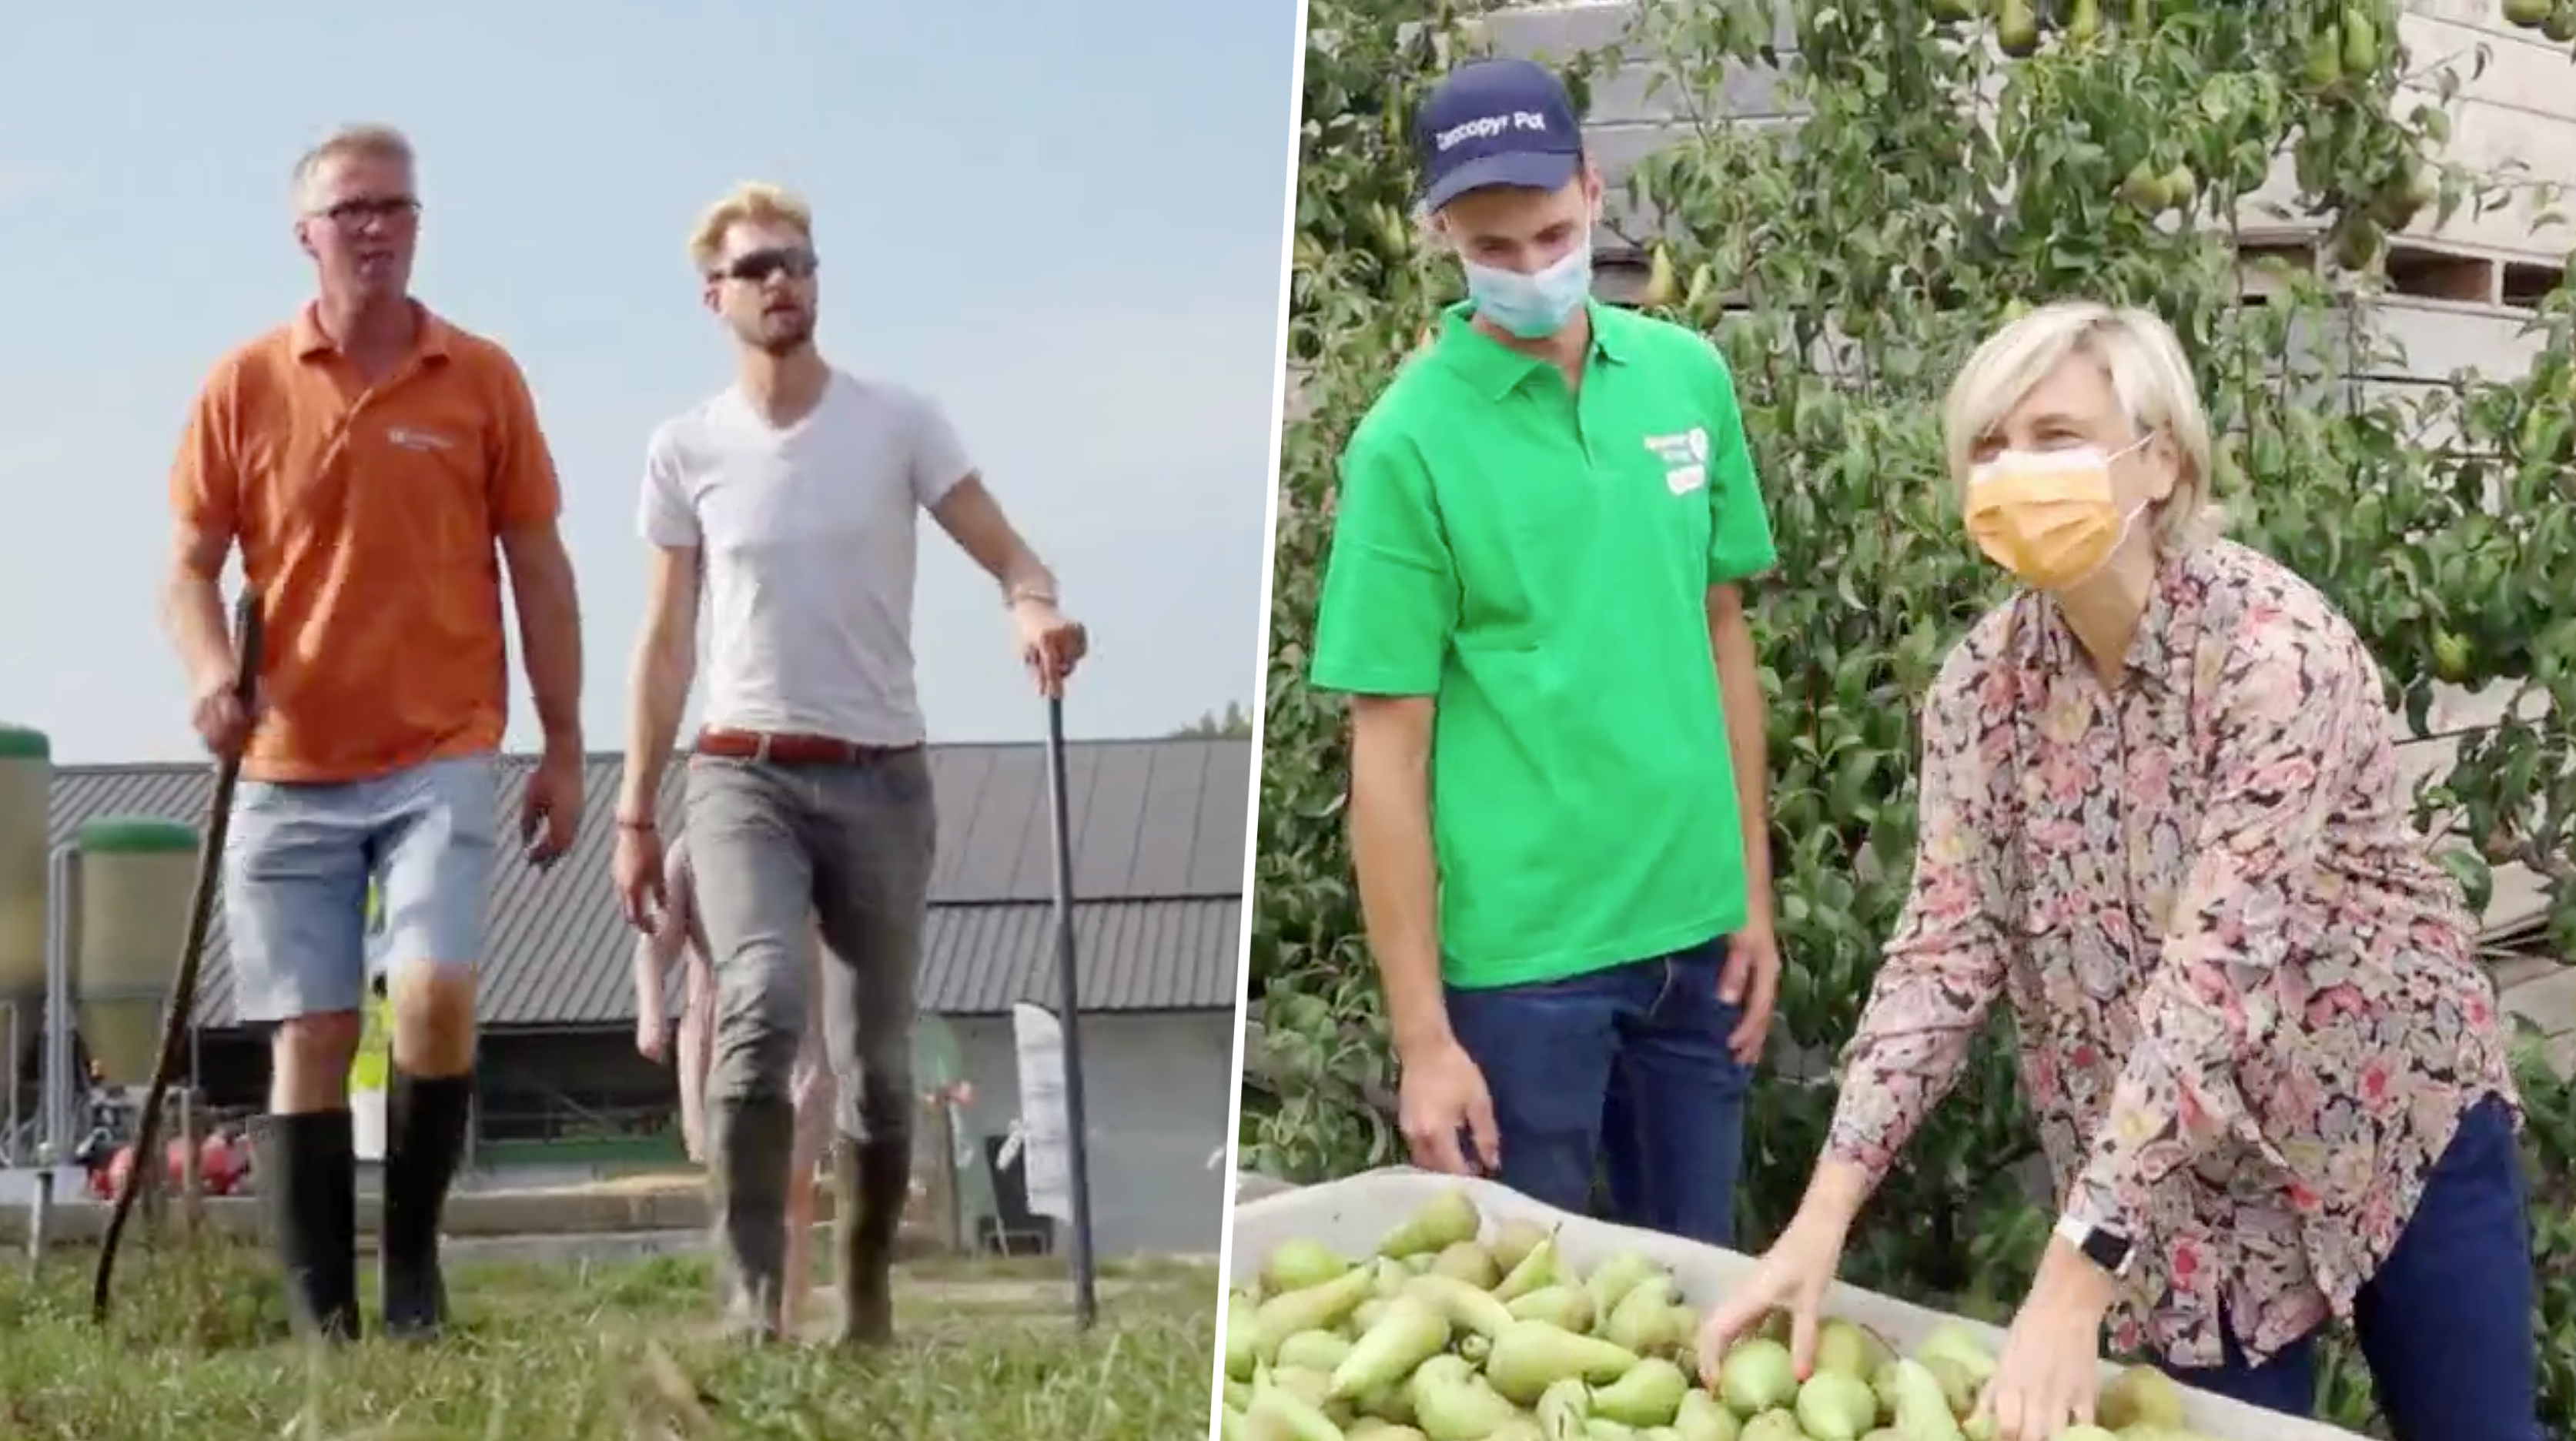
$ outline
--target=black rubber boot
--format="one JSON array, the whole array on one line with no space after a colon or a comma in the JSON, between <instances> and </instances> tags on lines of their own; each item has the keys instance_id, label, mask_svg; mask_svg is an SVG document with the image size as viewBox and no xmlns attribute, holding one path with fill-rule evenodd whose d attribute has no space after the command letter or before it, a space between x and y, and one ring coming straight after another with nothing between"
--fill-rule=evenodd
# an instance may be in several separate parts
<instances>
[{"instance_id":1,"label":"black rubber boot","mask_svg":"<svg viewBox=\"0 0 2576 1441\"><path fill-rule=\"evenodd\" d=\"M785 1201L794 1135L793 1107L785 1097L757 1097L711 1106L709 1120L714 1164L709 1178L714 1228L734 1291L727 1319L729 1332L743 1340L775 1340L782 1334L785 1263Z\"/></svg>"},{"instance_id":2,"label":"black rubber boot","mask_svg":"<svg viewBox=\"0 0 2576 1441\"><path fill-rule=\"evenodd\" d=\"M261 1182L268 1189L277 1249L284 1272L290 1317L299 1335L333 1341L354 1341L360 1333L356 1255L356 1166L351 1113L344 1110L269 1117L265 1163L273 1169Z\"/></svg>"},{"instance_id":3,"label":"black rubber boot","mask_svg":"<svg viewBox=\"0 0 2576 1441\"><path fill-rule=\"evenodd\" d=\"M424 1078L396 1072L388 1096L388 1139L384 1176L383 1220L379 1246L381 1302L385 1335L397 1339L430 1339L438 1334L448 1318L438 1246L443 1207L462 1154L471 1107L471 1077Z\"/></svg>"},{"instance_id":4,"label":"black rubber boot","mask_svg":"<svg viewBox=\"0 0 2576 1441\"><path fill-rule=\"evenodd\" d=\"M912 1157L910 1137L882 1137L860 1142L844 1136L836 1139L833 1160L835 1216L833 1231L833 1278L841 1299L841 1318L834 1338L837 1345L853 1348L885 1346L893 1341L892 1269L896 1240L909 1197Z\"/></svg>"}]
</instances>

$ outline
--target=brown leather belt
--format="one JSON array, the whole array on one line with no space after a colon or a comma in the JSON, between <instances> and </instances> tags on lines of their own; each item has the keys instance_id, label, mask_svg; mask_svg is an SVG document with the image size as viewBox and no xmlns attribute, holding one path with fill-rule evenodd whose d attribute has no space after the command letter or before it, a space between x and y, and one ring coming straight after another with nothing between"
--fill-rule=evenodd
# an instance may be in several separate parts
<instances>
[{"instance_id":1,"label":"brown leather belt","mask_svg":"<svg viewBox=\"0 0 2576 1441\"><path fill-rule=\"evenodd\" d=\"M870 745L823 736L750 732L710 728L699 733L693 752L705 756L788 765L866 765L918 750L918 744Z\"/></svg>"}]
</instances>

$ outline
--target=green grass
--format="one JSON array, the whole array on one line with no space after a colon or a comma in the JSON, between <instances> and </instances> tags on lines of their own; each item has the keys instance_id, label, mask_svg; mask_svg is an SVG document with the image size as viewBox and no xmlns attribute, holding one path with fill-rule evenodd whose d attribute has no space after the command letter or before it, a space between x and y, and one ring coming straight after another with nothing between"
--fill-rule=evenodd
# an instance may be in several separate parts
<instances>
[{"instance_id":1,"label":"green grass","mask_svg":"<svg viewBox=\"0 0 2576 1441\"><path fill-rule=\"evenodd\" d=\"M66 1251L33 1278L18 1257L0 1258L0 1441L584 1441L883 1438L1184 1441L1207 1434L1217 1279L1207 1268L1162 1264L1118 1269L1104 1286L1100 1326L1088 1336L1074 1330L1060 1268L1018 1262L921 1264L900 1273L897 1348L867 1357L804 1346L742 1347L711 1338L712 1291L704 1262L669 1258L584 1267L457 1266L450 1285L459 1323L450 1339L426 1348L371 1341L335 1351L308 1350L286 1339L279 1291L262 1259L236 1247L153 1254L135 1245L120 1262L116 1310L104 1332L87 1321L90 1252Z\"/></svg>"}]
</instances>

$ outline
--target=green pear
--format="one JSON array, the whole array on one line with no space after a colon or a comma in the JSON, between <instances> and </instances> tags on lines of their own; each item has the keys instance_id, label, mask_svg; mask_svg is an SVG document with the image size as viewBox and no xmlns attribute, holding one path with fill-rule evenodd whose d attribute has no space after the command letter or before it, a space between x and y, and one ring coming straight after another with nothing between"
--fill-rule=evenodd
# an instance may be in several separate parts
<instances>
[{"instance_id":1,"label":"green pear","mask_svg":"<svg viewBox=\"0 0 2576 1441\"><path fill-rule=\"evenodd\" d=\"M2132 1429L2177 1430L2184 1424L2183 1398L2179 1386L2164 1372L2148 1364L2128 1366L2103 1389L2097 1403L2097 1420L2102 1427L2115 1431Z\"/></svg>"},{"instance_id":2,"label":"green pear","mask_svg":"<svg viewBox=\"0 0 2576 1441\"><path fill-rule=\"evenodd\" d=\"M1361 1396L1350 1405L1355 1415L1379 1420L1396 1426L1409 1427L1414 1424L1414 1415L1406 1384L1410 1377L1377 1391Z\"/></svg>"},{"instance_id":3,"label":"green pear","mask_svg":"<svg viewBox=\"0 0 2576 1441\"><path fill-rule=\"evenodd\" d=\"M1585 1383L1577 1378L1567 1378L1551 1384L1540 1396L1533 1409L1540 1432L1547 1441L1586 1441L1592 1418L1589 1406L1590 1392Z\"/></svg>"},{"instance_id":4,"label":"green pear","mask_svg":"<svg viewBox=\"0 0 2576 1441\"><path fill-rule=\"evenodd\" d=\"M1269 1369L1270 1384L1276 1390L1295 1395L1319 1410L1328 1411L1332 1400L1329 1373L1311 1367L1277 1364ZM1256 1393L1261 1389L1256 1383Z\"/></svg>"},{"instance_id":5,"label":"green pear","mask_svg":"<svg viewBox=\"0 0 2576 1441\"><path fill-rule=\"evenodd\" d=\"M1692 1390L1690 1379L1676 1363L1661 1357L1648 1357L1608 1386L1597 1387L1591 1392L1590 1407L1592 1415L1635 1427L1664 1426L1675 1420L1684 1397ZM1822 1438L1822 1441L1855 1441L1855 1438Z\"/></svg>"},{"instance_id":6,"label":"green pear","mask_svg":"<svg viewBox=\"0 0 2576 1441\"><path fill-rule=\"evenodd\" d=\"M1973 1410L1981 1393L1982 1383L1957 1355L1937 1355L1929 1358L1918 1358L1919 1362L1938 1382L1954 1416L1966 1417Z\"/></svg>"},{"instance_id":7,"label":"green pear","mask_svg":"<svg viewBox=\"0 0 2576 1441\"><path fill-rule=\"evenodd\" d=\"M1807 1441L1794 1414L1786 1409L1771 1409L1762 1411L1748 1418L1738 1434L1738 1441Z\"/></svg>"},{"instance_id":8,"label":"green pear","mask_svg":"<svg viewBox=\"0 0 2576 1441\"><path fill-rule=\"evenodd\" d=\"M1502 1273L1486 1249L1471 1240L1454 1243L1439 1252L1429 1268L1429 1273L1446 1275L1485 1289L1493 1288L1501 1278Z\"/></svg>"},{"instance_id":9,"label":"green pear","mask_svg":"<svg viewBox=\"0 0 2576 1441\"><path fill-rule=\"evenodd\" d=\"M1399 1259L1433 1256L1455 1243L1474 1240L1482 1226L1481 1216L1473 1200L1463 1188L1445 1189L1423 1204L1379 1244L1378 1255Z\"/></svg>"},{"instance_id":10,"label":"green pear","mask_svg":"<svg viewBox=\"0 0 2576 1441\"><path fill-rule=\"evenodd\" d=\"M1455 1328L1491 1338L1512 1322L1508 1307L1485 1290L1447 1276L1425 1275L1411 1278L1402 1294L1420 1296L1432 1301Z\"/></svg>"},{"instance_id":11,"label":"green pear","mask_svg":"<svg viewBox=\"0 0 2576 1441\"><path fill-rule=\"evenodd\" d=\"M1345 1441L1427 1441L1420 1432L1409 1426L1391 1422L1371 1416L1362 1418L1345 1431Z\"/></svg>"},{"instance_id":12,"label":"green pear","mask_svg":"<svg viewBox=\"0 0 2576 1441\"><path fill-rule=\"evenodd\" d=\"M1266 1294L1274 1295L1303 1289L1335 1279L1352 1268L1347 1260L1318 1241L1303 1237L1295 1237L1281 1242L1270 1251L1260 1270L1260 1280Z\"/></svg>"},{"instance_id":13,"label":"green pear","mask_svg":"<svg viewBox=\"0 0 2576 1441\"><path fill-rule=\"evenodd\" d=\"M1589 1421L1581 1435L1582 1441L1635 1441L1639 1433L1625 1424L1606 1418L1596 1417Z\"/></svg>"},{"instance_id":14,"label":"green pear","mask_svg":"<svg viewBox=\"0 0 2576 1441\"><path fill-rule=\"evenodd\" d=\"M1810 1441L1858 1441L1879 1419L1878 1399L1866 1381L1848 1372L1818 1369L1799 1389L1793 1410Z\"/></svg>"},{"instance_id":15,"label":"green pear","mask_svg":"<svg viewBox=\"0 0 2576 1441\"><path fill-rule=\"evenodd\" d=\"M1891 1426L1910 1441L1967 1441L1956 1414L1936 1377L1918 1360L1901 1357L1888 1366L1886 1394L1883 1399Z\"/></svg>"},{"instance_id":16,"label":"green pear","mask_svg":"<svg viewBox=\"0 0 2576 1441\"><path fill-rule=\"evenodd\" d=\"M1743 1417L1786 1407L1793 1402L1798 1387L1791 1354L1786 1344L1756 1335L1732 1345L1720 1362L1717 1392L1730 1410Z\"/></svg>"},{"instance_id":17,"label":"green pear","mask_svg":"<svg viewBox=\"0 0 2576 1441\"><path fill-rule=\"evenodd\" d=\"M1708 1391L1693 1388L1683 1397L1671 1425L1676 1441L1739 1441L1740 1421Z\"/></svg>"},{"instance_id":18,"label":"green pear","mask_svg":"<svg viewBox=\"0 0 2576 1441\"><path fill-rule=\"evenodd\" d=\"M1320 1405L1280 1382L1275 1372L1266 1369L1255 1379L1253 1400L1246 1412L1246 1430L1266 1441L1275 1436L1280 1441L1343 1441L1342 1433Z\"/></svg>"},{"instance_id":19,"label":"green pear","mask_svg":"<svg viewBox=\"0 0 2576 1441\"><path fill-rule=\"evenodd\" d=\"M1507 1308L1509 1315L1515 1318L1545 1320L1568 1331L1585 1332L1590 1330L1594 1319L1592 1304L1588 1293L1576 1287L1559 1284L1529 1292L1510 1301Z\"/></svg>"},{"instance_id":20,"label":"green pear","mask_svg":"<svg viewBox=\"0 0 2576 1441\"><path fill-rule=\"evenodd\" d=\"M1515 1320L1494 1337L1484 1372L1499 1393L1516 1404L1531 1405L1554 1383L1573 1377L1597 1384L1613 1381L1640 1363L1635 1354L1598 1338L1577 1334L1538 1320Z\"/></svg>"},{"instance_id":21,"label":"green pear","mask_svg":"<svg viewBox=\"0 0 2576 1441\"><path fill-rule=\"evenodd\" d=\"M1502 1427L1518 1418L1516 1409L1460 1358L1445 1355L1432 1357L1417 1368L1405 1386L1415 1417L1413 1425L1430 1441L1489 1441Z\"/></svg>"},{"instance_id":22,"label":"green pear","mask_svg":"<svg viewBox=\"0 0 2576 1441\"><path fill-rule=\"evenodd\" d=\"M1226 1375L1239 1381L1249 1381L1260 1359L1262 1330L1254 1303L1241 1291L1229 1292L1224 1323L1225 1332L1224 1353Z\"/></svg>"},{"instance_id":23,"label":"green pear","mask_svg":"<svg viewBox=\"0 0 2576 1441\"><path fill-rule=\"evenodd\" d=\"M1893 1357L1893 1352L1884 1341L1870 1331L1850 1321L1837 1318L1824 1321L1818 1329L1814 1368L1819 1371L1835 1371L1865 1382Z\"/></svg>"},{"instance_id":24,"label":"green pear","mask_svg":"<svg viewBox=\"0 0 2576 1441\"><path fill-rule=\"evenodd\" d=\"M1451 1328L1446 1316L1428 1299L1406 1294L1388 1303L1385 1315L1348 1350L1331 1373L1330 1396L1346 1401L1390 1387L1412 1373L1423 1362L1440 1353L1450 1340Z\"/></svg>"},{"instance_id":25,"label":"green pear","mask_svg":"<svg viewBox=\"0 0 2576 1441\"><path fill-rule=\"evenodd\" d=\"M1352 1343L1335 1332L1312 1330L1294 1334L1282 1339L1272 1360L1277 1367L1299 1368L1330 1373L1351 1353Z\"/></svg>"},{"instance_id":26,"label":"green pear","mask_svg":"<svg viewBox=\"0 0 2576 1441\"><path fill-rule=\"evenodd\" d=\"M1526 1217L1515 1217L1502 1220L1496 1227L1488 1247L1497 1264L1507 1273L1518 1268L1524 1259L1542 1243L1552 1240L1553 1230L1544 1224Z\"/></svg>"},{"instance_id":27,"label":"green pear","mask_svg":"<svg viewBox=\"0 0 2576 1441\"><path fill-rule=\"evenodd\" d=\"M1597 1315L1606 1316L1630 1290L1652 1278L1663 1274L1662 1268L1651 1259L1633 1251L1624 1251L1614 1255L1592 1271L1583 1284L1592 1297Z\"/></svg>"},{"instance_id":28,"label":"green pear","mask_svg":"<svg viewBox=\"0 0 2576 1441\"><path fill-rule=\"evenodd\" d=\"M1354 1269L1322 1284L1270 1297L1257 1307L1255 1317L1260 1337L1282 1339L1302 1331L1329 1330L1337 1326L1372 1294L1373 1280L1369 1271Z\"/></svg>"},{"instance_id":29,"label":"green pear","mask_svg":"<svg viewBox=\"0 0 2576 1441\"><path fill-rule=\"evenodd\" d=\"M1382 1297L1392 1297L1416 1274L1401 1261L1389 1258L1374 1258L1366 1267L1370 1274L1373 1293Z\"/></svg>"},{"instance_id":30,"label":"green pear","mask_svg":"<svg viewBox=\"0 0 2576 1441\"><path fill-rule=\"evenodd\" d=\"M1553 1236L1542 1235L1536 1245L1507 1267L1505 1276L1492 1288L1496 1298L1508 1302L1528 1293L1555 1285L1564 1279L1558 1251Z\"/></svg>"},{"instance_id":31,"label":"green pear","mask_svg":"<svg viewBox=\"0 0 2576 1441\"><path fill-rule=\"evenodd\" d=\"M1600 1324L1601 1336L1640 1355L1671 1350L1678 1339L1675 1328L1688 1322L1674 1303L1676 1291L1668 1279L1657 1278L1632 1289Z\"/></svg>"},{"instance_id":32,"label":"green pear","mask_svg":"<svg viewBox=\"0 0 2576 1441\"><path fill-rule=\"evenodd\" d=\"M1940 1357L1956 1360L1980 1386L1990 1379L1996 1367L1996 1359L1984 1342L1962 1325L1949 1323L1938 1327L1913 1348L1911 1354L1918 1362Z\"/></svg>"}]
</instances>

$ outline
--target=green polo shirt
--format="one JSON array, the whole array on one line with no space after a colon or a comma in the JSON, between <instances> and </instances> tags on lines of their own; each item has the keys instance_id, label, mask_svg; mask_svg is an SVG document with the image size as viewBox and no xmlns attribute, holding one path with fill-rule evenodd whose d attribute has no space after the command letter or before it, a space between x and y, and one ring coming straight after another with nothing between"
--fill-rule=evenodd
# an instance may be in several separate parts
<instances>
[{"instance_id":1,"label":"green polo shirt","mask_svg":"<svg viewBox=\"0 0 2576 1441\"><path fill-rule=\"evenodd\" d=\"M1595 344L1576 392L1556 370L1473 329L1464 304L1449 311L1435 344L1411 359L1357 427L1344 454L1309 678L1318 688L1352 694L1435 698L1431 785L1445 979L1467 989L1547 982L1687 948L1740 928L1748 911L1737 796L1706 620L1707 589L1768 570L1776 558L1727 364L1699 334L1598 302L1589 308Z\"/></svg>"}]
</instances>

